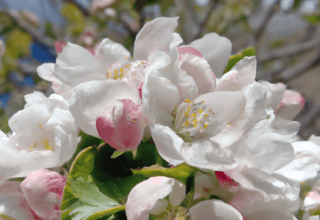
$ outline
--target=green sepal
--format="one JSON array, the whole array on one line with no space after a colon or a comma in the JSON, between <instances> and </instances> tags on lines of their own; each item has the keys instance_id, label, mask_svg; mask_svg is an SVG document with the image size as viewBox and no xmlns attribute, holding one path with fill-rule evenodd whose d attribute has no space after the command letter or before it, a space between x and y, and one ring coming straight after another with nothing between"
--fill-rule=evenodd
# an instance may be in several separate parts
<instances>
[{"instance_id":1,"label":"green sepal","mask_svg":"<svg viewBox=\"0 0 320 220\"><path fill-rule=\"evenodd\" d=\"M247 48L234 55L231 56L225 69L224 72L225 73L229 71L241 60L245 57L255 56L255 49L252 47L247 47Z\"/></svg>"}]
</instances>

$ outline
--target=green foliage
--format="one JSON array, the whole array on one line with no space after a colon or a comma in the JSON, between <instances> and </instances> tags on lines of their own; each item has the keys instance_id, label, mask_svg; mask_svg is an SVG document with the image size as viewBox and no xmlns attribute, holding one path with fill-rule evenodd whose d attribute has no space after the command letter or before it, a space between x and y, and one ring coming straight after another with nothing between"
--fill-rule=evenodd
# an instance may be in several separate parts
<instances>
[{"instance_id":1,"label":"green foliage","mask_svg":"<svg viewBox=\"0 0 320 220\"><path fill-rule=\"evenodd\" d=\"M241 51L237 54L231 56L227 65L224 71L224 73L228 72L229 71L235 66L237 62L241 60L245 57L248 56L248 57L253 56L255 56L255 49L253 47L249 47Z\"/></svg>"},{"instance_id":2,"label":"green foliage","mask_svg":"<svg viewBox=\"0 0 320 220\"><path fill-rule=\"evenodd\" d=\"M68 211L73 210L69 214L80 219L96 219L102 216L107 216L115 213L119 211L124 210L124 206L120 206L120 204L116 201L103 194L95 185L95 184L91 182L93 180L85 181L81 176L74 181L68 178L67 186L69 187L69 191L74 197L79 200L69 207Z\"/></svg>"},{"instance_id":3,"label":"green foliage","mask_svg":"<svg viewBox=\"0 0 320 220\"><path fill-rule=\"evenodd\" d=\"M283 39L278 39L276 40L275 40L270 43L270 47L273 48L279 48L283 46L284 46L285 42L285 40Z\"/></svg>"},{"instance_id":4,"label":"green foliage","mask_svg":"<svg viewBox=\"0 0 320 220\"><path fill-rule=\"evenodd\" d=\"M5 133L11 132L9 131L11 130L8 124L8 117L4 110L5 109L1 109L0 107L0 130L4 132Z\"/></svg>"},{"instance_id":5,"label":"green foliage","mask_svg":"<svg viewBox=\"0 0 320 220\"><path fill-rule=\"evenodd\" d=\"M133 160L131 153L126 153L115 159L110 158L114 150L109 145L102 145L99 147L89 147L80 152L73 163L68 178L68 182L64 190L64 194L61 207L62 213L62 219L71 219L71 215L81 217L81 219L96 219L103 216L107 217L118 212L123 210L125 198L136 184L146 179L145 177L138 175L133 175L126 160L131 161ZM87 197L94 194L93 201L89 201L82 197ZM107 204L102 203L98 198L96 202L96 196L102 200L109 202ZM92 204L94 202L97 204Z\"/></svg>"},{"instance_id":6,"label":"green foliage","mask_svg":"<svg viewBox=\"0 0 320 220\"><path fill-rule=\"evenodd\" d=\"M45 34L49 37L55 40L57 40L57 35L55 33L53 28L54 28L53 24L50 22L46 21L45 24Z\"/></svg>"},{"instance_id":7,"label":"green foliage","mask_svg":"<svg viewBox=\"0 0 320 220\"><path fill-rule=\"evenodd\" d=\"M66 18L66 19L68 23L68 27L74 36L75 35L80 35L83 31L85 27L85 22L84 17L81 11L78 7L71 3L66 3L61 9L61 15Z\"/></svg>"},{"instance_id":8,"label":"green foliage","mask_svg":"<svg viewBox=\"0 0 320 220\"><path fill-rule=\"evenodd\" d=\"M149 167L144 168L140 170L132 170L133 173L136 174L142 175L148 177L160 176L164 176L174 178L178 180L187 185L187 182L191 181L189 179L193 180L195 173L195 168L186 164L187 163L183 163L183 164L177 166L173 168L165 168L158 165L156 165Z\"/></svg>"},{"instance_id":9,"label":"green foliage","mask_svg":"<svg viewBox=\"0 0 320 220\"><path fill-rule=\"evenodd\" d=\"M27 56L30 52L30 45L32 41L32 39L30 35L19 29L15 29L8 34L6 42L6 49L5 56L8 56L14 59L20 58L24 56Z\"/></svg>"},{"instance_id":10,"label":"green foliage","mask_svg":"<svg viewBox=\"0 0 320 220\"><path fill-rule=\"evenodd\" d=\"M311 16L307 16L303 17L304 19L310 23L315 25L319 24L320 20L320 15L309 15Z\"/></svg>"}]
</instances>

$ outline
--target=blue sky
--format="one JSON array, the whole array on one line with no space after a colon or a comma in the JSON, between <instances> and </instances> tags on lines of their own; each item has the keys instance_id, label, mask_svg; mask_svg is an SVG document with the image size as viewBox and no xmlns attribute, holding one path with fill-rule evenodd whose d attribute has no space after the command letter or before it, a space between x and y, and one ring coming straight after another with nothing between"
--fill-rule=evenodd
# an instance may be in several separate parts
<instances>
[{"instance_id":1,"label":"blue sky","mask_svg":"<svg viewBox=\"0 0 320 220\"><path fill-rule=\"evenodd\" d=\"M22 10L24 9L29 11L37 15L42 21L46 20L50 20L56 23L61 26L64 22L60 15L60 11L61 1L63 0L0 0L1 4L0 5L0 10L1 8L2 10L4 5L11 9L18 10ZM92 0L77 0L77 2L84 6L88 6L91 1Z\"/></svg>"}]
</instances>

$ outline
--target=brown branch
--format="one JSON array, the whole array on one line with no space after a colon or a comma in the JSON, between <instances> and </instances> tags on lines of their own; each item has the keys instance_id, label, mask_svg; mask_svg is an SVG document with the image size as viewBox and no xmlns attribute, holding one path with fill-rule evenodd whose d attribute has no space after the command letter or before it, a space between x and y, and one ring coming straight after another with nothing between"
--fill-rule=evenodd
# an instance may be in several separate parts
<instances>
[{"instance_id":1,"label":"brown branch","mask_svg":"<svg viewBox=\"0 0 320 220\"><path fill-rule=\"evenodd\" d=\"M298 45L290 46L289 47L277 49L270 52L268 54L262 55L258 58L259 62L263 62L286 57L297 55L308 50L313 49L317 46L320 45L320 37L317 38L308 42Z\"/></svg>"},{"instance_id":2,"label":"brown branch","mask_svg":"<svg viewBox=\"0 0 320 220\"><path fill-rule=\"evenodd\" d=\"M296 77L304 72L308 69L313 65L320 59L320 48L318 48L317 53L312 57L306 61L302 63L298 64L293 67L287 69L280 74L279 77L281 79L284 81L288 81Z\"/></svg>"},{"instance_id":3,"label":"brown branch","mask_svg":"<svg viewBox=\"0 0 320 220\"><path fill-rule=\"evenodd\" d=\"M320 105L317 106L313 107L309 112L302 116L301 117L301 118L297 120L300 122L301 126L301 130L304 130L314 123L316 118L319 117L320 113Z\"/></svg>"},{"instance_id":4,"label":"brown branch","mask_svg":"<svg viewBox=\"0 0 320 220\"><path fill-rule=\"evenodd\" d=\"M55 47L54 42L54 40L46 36L40 32L34 27L22 19L17 11L14 11L9 9L5 9L4 11L17 25L20 28L24 31L28 33L34 40L40 43L50 47Z\"/></svg>"},{"instance_id":5,"label":"brown branch","mask_svg":"<svg viewBox=\"0 0 320 220\"><path fill-rule=\"evenodd\" d=\"M201 35L208 22L210 17L211 17L211 15L215 8L219 5L220 1L221 0L217 0L215 1L211 0L211 4L206 15L205 16L204 20L199 24L199 28L197 33L193 36L192 41L199 38Z\"/></svg>"},{"instance_id":6,"label":"brown branch","mask_svg":"<svg viewBox=\"0 0 320 220\"><path fill-rule=\"evenodd\" d=\"M280 0L278 0L271 6L270 6L263 21L258 28L254 35L254 38L256 42L258 42L262 36L265 31L265 30L275 13L277 12L280 5Z\"/></svg>"}]
</instances>

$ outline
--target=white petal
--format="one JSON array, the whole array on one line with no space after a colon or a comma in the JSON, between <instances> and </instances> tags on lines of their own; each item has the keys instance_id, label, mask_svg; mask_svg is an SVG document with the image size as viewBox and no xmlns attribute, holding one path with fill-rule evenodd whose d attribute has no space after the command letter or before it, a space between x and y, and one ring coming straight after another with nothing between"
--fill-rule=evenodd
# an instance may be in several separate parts
<instances>
[{"instance_id":1,"label":"white petal","mask_svg":"<svg viewBox=\"0 0 320 220\"><path fill-rule=\"evenodd\" d=\"M235 168L238 164L238 162L234 160L232 152L226 148L221 149L218 145L210 141L204 140L202 141L198 141L190 143L184 143L184 144L181 150L182 155L185 160L189 165L204 169L223 171L229 170Z\"/></svg>"},{"instance_id":2,"label":"white petal","mask_svg":"<svg viewBox=\"0 0 320 220\"><path fill-rule=\"evenodd\" d=\"M272 219L283 220L296 220L296 218L291 214L278 211L272 210L262 210L246 216L246 218L250 219L251 220L268 220Z\"/></svg>"},{"instance_id":3,"label":"white petal","mask_svg":"<svg viewBox=\"0 0 320 220\"><path fill-rule=\"evenodd\" d=\"M134 60L147 60L149 55L153 53L157 50L163 51L170 56L170 43L177 38L173 36L173 32L178 24L178 17L172 18L168 18L160 17L162 18L157 18L145 24L136 37L134 45Z\"/></svg>"},{"instance_id":4,"label":"white petal","mask_svg":"<svg viewBox=\"0 0 320 220\"><path fill-rule=\"evenodd\" d=\"M54 76L54 70L55 64L53 63L46 63L41 65L37 68L37 72L40 77L48 81L52 82L52 88L56 94L58 94L62 96L66 99L68 99L71 93L71 91L72 87L68 85L61 82L58 78Z\"/></svg>"},{"instance_id":5,"label":"white petal","mask_svg":"<svg viewBox=\"0 0 320 220\"><path fill-rule=\"evenodd\" d=\"M230 71L222 76L219 81L217 86L216 91L239 91L246 86L254 82L255 81L256 73L256 60L255 56L251 56L253 57L246 57L238 62Z\"/></svg>"},{"instance_id":6,"label":"white petal","mask_svg":"<svg viewBox=\"0 0 320 220\"><path fill-rule=\"evenodd\" d=\"M184 158L181 155L181 149L184 143L182 139L178 136L177 136L175 132L170 129L169 127L157 124L155 125L150 127L153 140L155 143L158 151L161 156L162 157L171 164L176 165L180 164L184 162Z\"/></svg>"},{"instance_id":7,"label":"white petal","mask_svg":"<svg viewBox=\"0 0 320 220\"><path fill-rule=\"evenodd\" d=\"M276 173L284 176L292 180L299 182L303 182L309 179L314 178L317 176L320 169L318 162L320 155L320 145L317 145L310 141L302 141L298 142L291 143L294 149L294 160L286 166L281 169L276 171Z\"/></svg>"},{"instance_id":8,"label":"white petal","mask_svg":"<svg viewBox=\"0 0 320 220\"><path fill-rule=\"evenodd\" d=\"M100 44L96 54L96 58L102 63L103 63L106 69L107 69L108 66L120 60L130 58L130 52L124 47L121 44L117 43L114 42L107 38L108 39L104 39Z\"/></svg>"},{"instance_id":9,"label":"white petal","mask_svg":"<svg viewBox=\"0 0 320 220\"><path fill-rule=\"evenodd\" d=\"M175 189L174 186L176 183L180 184L181 182L174 179L161 176L156 177L152 177L136 185L129 193L126 205L126 213L128 220L148 220L150 211L158 213L164 208L165 202L161 202L157 204L157 201L163 199L169 195ZM158 205L157 210L153 210L155 205Z\"/></svg>"},{"instance_id":10,"label":"white petal","mask_svg":"<svg viewBox=\"0 0 320 220\"><path fill-rule=\"evenodd\" d=\"M54 74L59 80L68 85L74 87L79 84L85 82L93 80L103 80L107 77L105 74L107 70L105 65L88 51L84 48L75 44L69 43L57 57L56 64L54 70Z\"/></svg>"},{"instance_id":11,"label":"white petal","mask_svg":"<svg viewBox=\"0 0 320 220\"><path fill-rule=\"evenodd\" d=\"M261 170L253 168L248 168L247 166L241 165L231 171L226 172L228 176L229 176L237 182L244 188L260 192L266 195L263 201L257 201L253 204L249 206L243 206L241 199L237 202L241 204L238 204L234 200L232 205L238 209L242 207L241 213L245 213L245 216L254 212L267 209L279 211L286 213L292 213L298 210L300 201L299 200L300 187L299 183L289 180L282 176L275 174L269 174Z\"/></svg>"},{"instance_id":12,"label":"white petal","mask_svg":"<svg viewBox=\"0 0 320 220\"><path fill-rule=\"evenodd\" d=\"M21 191L20 184L20 182L16 182L8 181L0 185L0 219L2 214L12 218L19 220L35 220L35 218L33 214L32 213L27 201Z\"/></svg>"},{"instance_id":13,"label":"white petal","mask_svg":"<svg viewBox=\"0 0 320 220\"><path fill-rule=\"evenodd\" d=\"M191 219L194 220L210 220L214 219L225 220L243 220L242 216L236 209L220 200L207 200L202 202L201 202L194 206L190 208L189 213L190 211Z\"/></svg>"},{"instance_id":14,"label":"white petal","mask_svg":"<svg viewBox=\"0 0 320 220\"><path fill-rule=\"evenodd\" d=\"M262 81L259 83L267 89L267 98L265 106L267 108L275 109L278 104L280 103L283 98L284 93L286 88L284 84L281 83L273 84L266 81Z\"/></svg>"},{"instance_id":15,"label":"white petal","mask_svg":"<svg viewBox=\"0 0 320 220\"><path fill-rule=\"evenodd\" d=\"M231 54L231 50L232 46L230 40L224 37L220 37L218 34L214 33L210 33L205 35L203 38L194 41L189 45L200 51L203 56L208 62L210 65L212 70L216 77L220 77L222 74L229 60Z\"/></svg>"},{"instance_id":16,"label":"white petal","mask_svg":"<svg viewBox=\"0 0 320 220\"><path fill-rule=\"evenodd\" d=\"M196 134L194 138L195 140L199 140L205 138L209 138L214 136L221 132L224 127L229 123L233 124L232 123L240 117L243 113L245 109L245 104L246 102L244 94L241 92L211 92L213 93L208 93L200 96L194 100L194 103L199 103L203 101L205 105L212 109L213 113L209 122L209 125L206 132Z\"/></svg>"},{"instance_id":17,"label":"white petal","mask_svg":"<svg viewBox=\"0 0 320 220\"><path fill-rule=\"evenodd\" d=\"M130 99L137 104L140 104L140 99L138 90L134 88L129 86L129 84L123 81L111 80L105 81L92 81L80 84L73 89L69 100L70 106L70 110L77 123L81 130L88 134L96 137L100 137L97 130L96 126L96 122L97 118L105 115L112 110L113 107L117 100L124 99Z\"/></svg>"},{"instance_id":18,"label":"white petal","mask_svg":"<svg viewBox=\"0 0 320 220\"><path fill-rule=\"evenodd\" d=\"M199 95L211 92L213 92L215 88L216 84L215 77L207 61L203 58L190 54L182 54L184 55L180 55L181 69L185 71L189 75L193 78L198 87L198 93Z\"/></svg>"}]
</instances>

